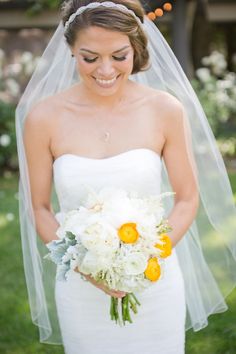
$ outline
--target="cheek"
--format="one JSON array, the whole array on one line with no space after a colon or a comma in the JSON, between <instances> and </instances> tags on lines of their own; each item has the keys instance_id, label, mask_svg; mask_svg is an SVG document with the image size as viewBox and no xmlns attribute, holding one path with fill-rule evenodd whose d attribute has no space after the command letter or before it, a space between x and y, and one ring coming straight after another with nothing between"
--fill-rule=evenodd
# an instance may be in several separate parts
<instances>
[{"instance_id":1,"label":"cheek","mask_svg":"<svg viewBox=\"0 0 236 354\"><path fill-rule=\"evenodd\" d=\"M133 68L133 56L128 57L124 62L117 62L119 63L115 66L120 69L119 70L124 72L131 73Z\"/></svg>"},{"instance_id":2,"label":"cheek","mask_svg":"<svg viewBox=\"0 0 236 354\"><path fill-rule=\"evenodd\" d=\"M81 76L87 75L94 71L95 69L95 64L89 64L84 61L85 60L79 59L77 61L77 69Z\"/></svg>"}]
</instances>

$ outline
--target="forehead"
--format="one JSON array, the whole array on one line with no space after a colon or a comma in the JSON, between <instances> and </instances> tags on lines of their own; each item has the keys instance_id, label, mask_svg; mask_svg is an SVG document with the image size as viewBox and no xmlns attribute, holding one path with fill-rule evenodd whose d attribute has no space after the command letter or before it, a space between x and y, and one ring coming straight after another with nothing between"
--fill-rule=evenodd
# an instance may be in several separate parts
<instances>
[{"instance_id":1,"label":"forehead","mask_svg":"<svg viewBox=\"0 0 236 354\"><path fill-rule=\"evenodd\" d=\"M86 29L84 29L78 32L74 47L78 48L76 49L83 48L89 49L93 51L100 52L106 50L108 50L112 52L117 50L127 45L130 45L129 37L125 34L117 31L113 31L99 27L95 26L91 26Z\"/></svg>"}]
</instances>

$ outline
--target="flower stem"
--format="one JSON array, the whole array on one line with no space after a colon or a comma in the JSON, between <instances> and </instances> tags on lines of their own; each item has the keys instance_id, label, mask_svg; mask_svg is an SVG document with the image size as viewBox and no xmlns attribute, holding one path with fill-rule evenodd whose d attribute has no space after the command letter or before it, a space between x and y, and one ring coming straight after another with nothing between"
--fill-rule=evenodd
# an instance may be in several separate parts
<instances>
[{"instance_id":1,"label":"flower stem","mask_svg":"<svg viewBox=\"0 0 236 354\"><path fill-rule=\"evenodd\" d=\"M137 311L137 305L141 305L137 298L136 297L133 293L128 293L123 297L119 303L119 299L115 297L111 297L110 308L110 314L111 320L115 320L117 324L117 321L120 325L124 324L125 326L126 322L132 323L133 322L130 315L130 308L136 315ZM121 322L120 315L118 309L119 306L121 306L121 310L122 320Z\"/></svg>"}]
</instances>

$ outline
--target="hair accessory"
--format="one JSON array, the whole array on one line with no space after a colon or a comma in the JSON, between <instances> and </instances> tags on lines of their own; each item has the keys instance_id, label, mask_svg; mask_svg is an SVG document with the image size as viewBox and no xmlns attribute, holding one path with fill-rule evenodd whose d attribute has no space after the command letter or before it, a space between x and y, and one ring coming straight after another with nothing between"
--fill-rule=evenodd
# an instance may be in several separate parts
<instances>
[{"instance_id":1,"label":"hair accessory","mask_svg":"<svg viewBox=\"0 0 236 354\"><path fill-rule=\"evenodd\" d=\"M131 10L129 9L125 6L121 4L117 4L110 1L105 1L101 3L99 2L93 2L85 6L80 7L77 11L70 16L68 20L65 24L65 30L67 30L69 26L75 19L78 16L88 9L92 9L103 6L104 7L110 8L114 8L120 11L131 14L137 21L141 26L142 23L139 17L137 17L135 13Z\"/></svg>"}]
</instances>

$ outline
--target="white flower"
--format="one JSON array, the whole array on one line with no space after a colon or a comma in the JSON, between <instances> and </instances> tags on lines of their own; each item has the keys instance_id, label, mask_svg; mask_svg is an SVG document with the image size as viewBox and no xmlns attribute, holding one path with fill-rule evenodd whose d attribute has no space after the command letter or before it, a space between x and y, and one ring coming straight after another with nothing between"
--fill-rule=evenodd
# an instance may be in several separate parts
<instances>
[{"instance_id":1,"label":"white flower","mask_svg":"<svg viewBox=\"0 0 236 354\"><path fill-rule=\"evenodd\" d=\"M5 53L0 47L0 62L2 62L5 57Z\"/></svg>"},{"instance_id":2,"label":"white flower","mask_svg":"<svg viewBox=\"0 0 236 354\"><path fill-rule=\"evenodd\" d=\"M76 235L77 234L77 230L78 224L79 214L77 210L71 210L73 211L68 212L65 217L60 227L57 229L56 234L59 238L62 238L66 236L66 231L71 232Z\"/></svg>"},{"instance_id":3,"label":"white flower","mask_svg":"<svg viewBox=\"0 0 236 354\"><path fill-rule=\"evenodd\" d=\"M13 213L7 213L6 215L6 219L9 221L13 221L15 217Z\"/></svg>"},{"instance_id":4,"label":"white flower","mask_svg":"<svg viewBox=\"0 0 236 354\"><path fill-rule=\"evenodd\" d=\"M119 247L120 241L117 232L117 230L110 225L105 222L101 221L100 222L87 226L84 230L80 235L80 240L84 247L96 254L106 255L115 252Z\"/></svg>"},{"instance_id":5,"label":"white flower","mask_svg":"<svg viewBox=\"0 0 236 354\"><path fill-rule=\"evenodd\" d=\"M200 81L205 82L209 81L211 79L210 70L207 68L200 68L196 70L196 75L199 79Z\"/></svg>"},{"instance_id":6,"label":"white flower","mask_svg":"<svg viewBox=\"0 0 236 354\"><path fill-rule=\"evenodd\" d=\"M11 139L9 135L8 134L4 134L0 136L0 145L3 145L1 146L6 147L10 145L11 141Z\"/></svg>"},{"instance_id":7,"label":"white flower","mask_svg":"<svg viewBox=\"0 0 236 354\"><path fill-rule=\"evenodd\" d=\"M11 95L14 97L18 96L20 92L20 87L18 83L13 79L11 78L9 78L5 81L7 89L9 90Z\"/></svg>"},{"instance_id":8,"label":"white flower","mask_svg":"<svg viewBox=\"0 0 236 354\"><path fill-rule=\"evenodd\" d=\"M212 72L216 75L222 75L226 69L227 67L227 63L225 58L223 54L217 51L213 51L210 56L202 58L202 64L211 68Z\"/></svg>"},{"instance_id":9,"label":"white flower","mask_svg":"<svg viewBox=\"0 0 236 354\"><path fill-rule=\"evenodd\" d=\"M20 72L21 74L22 69L23 69L21 64L19 63L12 63L14 64L9 64L7 67L6 74L10 76L15 76L19 74Z\"/></svg>"},{"instance_id":10,"label":"white flower","mask_svg":"<svg viewBox=\"0 0 236 354\"><path fill-rule=\"evenodd\" d=\"M139 210L135 210L125 190L119 189L112 187L105 187L97 193L91 190L85 203L86 208L99 213L102 218L112 225L117 228L122 224L131 220L136 221L139 217Z\"/></svg>"},{"instance_id":11,"label":"white flower","mask_svg":"<svg viewBox=\"0 0 236 354\"><path fill-rule=\"evenodd\" d=\"M140 274L144 272L147 266L147 258L140 252L132 252L126 256L124 260L124 265L125 271L127 275L136 275Z\"/></svg>"},{"instance_id":12,"label":"white flower","mask_svg":"<svg viewBox=\"0 0 236 354\"><path fill-rule=\"evenodd\" d=\"M26 64L31 63L33 59L33 54L31 52L25 51L22 55L20 59L20 62L25 65Z\"/></svg>"},{"instance_id":13,"label":"white flower","mask_svg":"<svg viewBox=\"0 0 236 354\"><path fill-rule=\"evenodd\" d=\"M88 251L85 255L82 262L79 267L80 271L83 273L88 274L92 274L90 275L95 276L101 271L105 271L111 267L112 263L112 259L111 255L107 255L103 257L97 257L99 256L95 253Z\"/></svg>"},{"instance_id":14,"label":"white flower","mask_svg":"<svg viewBox=\"0 0 236 354\"><path fill-rule=\"evenodd\" d=\"M219 103L224 105L228 105L227 104L229 101L229 97L227 93L228 92L222 91L218 91L220 92L216 92L216 97Z\"/></svg>"}]
</instances>

